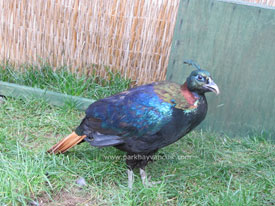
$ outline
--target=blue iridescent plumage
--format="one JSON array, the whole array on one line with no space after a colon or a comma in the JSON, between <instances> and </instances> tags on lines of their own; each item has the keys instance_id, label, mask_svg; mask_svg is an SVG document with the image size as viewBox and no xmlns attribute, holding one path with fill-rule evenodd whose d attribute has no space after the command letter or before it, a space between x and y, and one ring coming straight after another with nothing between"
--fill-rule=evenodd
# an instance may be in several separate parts
<instances>
[{"instance_id":1,"label":"blue iridescent plumage","mask_svg":"<svg viewBox=\"0 0 275 206\"><path fill-rule=\"evenodd\" d=\"M98 101L97 104L91 106L87 111L87 115L95 118L102 121L101 122L102 129L113 130L115 134L118 134L124 136L135 136L135 137L154 134L158 131L166 124L171 120L173 111L172 109L173 105L160 99L154 91L153 84L144 86L135 88L123 93Z\"/></svg>"}]
</instances>

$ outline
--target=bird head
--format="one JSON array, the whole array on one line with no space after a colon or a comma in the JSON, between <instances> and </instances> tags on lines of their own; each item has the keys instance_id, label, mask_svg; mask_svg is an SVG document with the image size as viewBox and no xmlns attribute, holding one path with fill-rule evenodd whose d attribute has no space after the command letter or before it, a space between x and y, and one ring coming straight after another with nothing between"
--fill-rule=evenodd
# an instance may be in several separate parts
<instances>
[{"instance_id":1,"label":"bird head","mask_svg":"<svg viewBox=\"0 0 275 206\"><path fill-rule=\"evenodd\" d=\"M190 91L194 91L199 93L202 94L208 92L213 92L217 94L217 96L220 92L218 87L213 80L209 72L200 68L201 67L192 61L190 60L188 61L183 62L185 63L194 66L198 69L193 71L192 71L188 78L187 79L187 86Z\"/></svg>"}]
</instances>

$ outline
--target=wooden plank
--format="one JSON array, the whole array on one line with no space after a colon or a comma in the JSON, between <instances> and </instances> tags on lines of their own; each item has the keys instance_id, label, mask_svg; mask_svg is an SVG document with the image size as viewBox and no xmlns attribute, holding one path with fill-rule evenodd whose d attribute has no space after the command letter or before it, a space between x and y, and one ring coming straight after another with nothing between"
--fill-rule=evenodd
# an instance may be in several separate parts
<instances>
[{"instance_id":1,"label":"wooden plank","mask_svg":"<svg viewBox=\"0 0 275 206\"><path fill-rule=\"evenodd\" d=\"M68 95L50 91L19 85L0 81L0 95L18 98L24 99L37 98L42 98L44 99L51 104L58 106L63 106L67 104L75 104L76 108L80 110L86 110L90 104L94 102L95 100Z\"/></svg>"},{"instance_id":2,"label":"wooden plank","mask_svg":"<svg viewBox=\"0 0 275 206\"><path fill-rule=\"evenodd\" d=\"M230 2L211 0L181 0L176 25L167 74L167 79L179 82L183 82L189 74L192 69L183 63L184 60L189 59L195 60L204 68L211 72L215 81L219 86L221 91L220 95L207 94L209 105L209 110L206 120L202 126L206 128L231 134L240 135L254 134L260 133L275 139L275 38L275 9L270 7L267 8L237 4Z\"/></svg>"}]
</instances>

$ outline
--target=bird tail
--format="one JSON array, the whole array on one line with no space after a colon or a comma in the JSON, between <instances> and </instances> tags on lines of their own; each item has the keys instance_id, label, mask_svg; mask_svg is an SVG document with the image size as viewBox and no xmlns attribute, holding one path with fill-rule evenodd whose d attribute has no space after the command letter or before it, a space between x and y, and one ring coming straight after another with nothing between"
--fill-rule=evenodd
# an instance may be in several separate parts
<instances>
[{"instance_id":1,"label":"bird tail","mask_svg":"<svg viewBox=\"0 0 275 206\"><path fill-rule=\"evenodd\" d=\"M87 135L79 136L74 132L73 133L69 135L56 144L47 151L48 152L52 154L63 153L67 151L69 149L81 142L86 136Z\"/></svg>"}]
</instances>

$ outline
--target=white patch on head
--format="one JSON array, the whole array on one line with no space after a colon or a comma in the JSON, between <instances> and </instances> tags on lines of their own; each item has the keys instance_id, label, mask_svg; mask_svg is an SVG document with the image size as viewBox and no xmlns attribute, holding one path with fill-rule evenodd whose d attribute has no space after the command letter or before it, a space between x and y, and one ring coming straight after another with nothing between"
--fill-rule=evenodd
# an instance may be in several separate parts
<instances>
[{"instance_id":1,"label":"white patch on head","mask_svg":"<svg viewBox=\"0 0 275 206\"><path fill-rule=\"evenodd\" d=\"M213 81L209 76L208 81L209 81L208 84L211 84Z\"/></svg>"}]
</instances>

